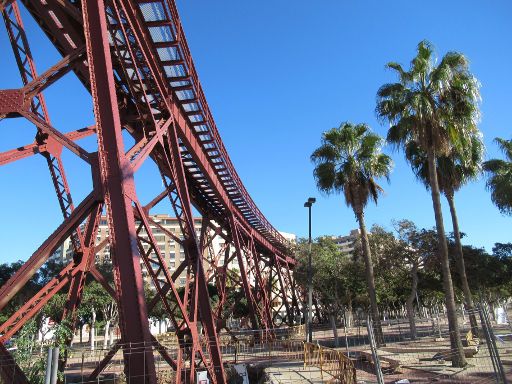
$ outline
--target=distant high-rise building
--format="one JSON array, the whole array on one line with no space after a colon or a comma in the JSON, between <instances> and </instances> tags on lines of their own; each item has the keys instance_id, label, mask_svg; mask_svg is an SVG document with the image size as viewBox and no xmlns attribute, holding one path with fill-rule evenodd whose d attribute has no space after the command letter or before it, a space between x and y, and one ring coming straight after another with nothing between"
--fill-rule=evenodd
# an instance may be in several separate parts
<instances>
[{"instance_id":1,"label":"distant high-rise building","mask_svg":"<svg viewBox=\"0 0 512 384\"><path fill-rule=\"evenodd\" d=\"M360 233L359 229L354 229L350 231L349 235L339 236L333 236L332 238L337 245L342 254L353 256L356 244L360 237Z\"/></svg>"},{"instance_id":2,"label":"distant high-rise building","mask_svg":"<svg viewBox=\"0 0 512 384\"><path fill-rule=\"evenodd\" d=\"M176 239L183 239L178 221L176 217L171 217L165 214L150 215L153 222L159 225L151 223L150 226L154 237L160 250L161 255L164 257L171 273L174 272L185 258L185 251L183 247ZM102 216L99 224L95 242L96 247L99 247L95 257L97 263L107 262L111 262L110 247L108 242L109 230L106 216ZM65 262L71 260L73 253L73 249L69 237L60 248L56 251L52 257L57 258L61 258ZM214 252L218 252L224 244L224 239L220 236L213 237L213 232L212 248ZM186 282L186 268L176 281L178 287L183 286ZM194 226L198 237L200 235L202 218L194 218ZM147 280L150 281L144 264L142 267L143 273ZM141 237L147 239L146 231L143 228L140 233ZM150 244L143 244L143 247L146 252L150 249ZM153 250L149 256L156 256Z\"/></svg>"},{"instance_id":3,"label":"distant high-rise building","mask_svg":"<svg viewBox=\"0 0 512 384\"><path fill-rule=\"evenodd\" d=\"M151 221L150 225L153 235L171 273L173 273L185 259L185 251L182 245L176 240L182 240L183 238L177 218L169 216L165 214L150 215ZM108 240L109 232L108 224L106 216L102 216L99 224L95 242L95 246L98 247L95 257L97 263L111 262L110 248ZM52 256L55 259L60 259L66 263L72 259L73 253L73 248L69 237L60 248L56 250ZM212 240L209 246L209 251L217 254L224 249L225 241L223 237L219 235L215 236L213 230L210 230L209 234ZM194 219L194 225L198 238L201 233L202 220L199 216ZM186 281L186 268L175 281L178 287L185 285ZM235 256L228 264L228 268L239 270L238 260ZM297 237L292 234L280 232L286 239L293 242ZM142 263L142 270L146 280L150 281L145 265ZM146 231L143 228L140 233L142 238L147 239ZM146 252L150 249L150 245L144 243L143 247ZM234 247L230 247L230 253L234 253ZM204 269L208 272L208 267L205 262ZM153 250L149 256L156 256ZM249 277L251 280L255 277L251 275Z\"/></svg>"}]
</instances>

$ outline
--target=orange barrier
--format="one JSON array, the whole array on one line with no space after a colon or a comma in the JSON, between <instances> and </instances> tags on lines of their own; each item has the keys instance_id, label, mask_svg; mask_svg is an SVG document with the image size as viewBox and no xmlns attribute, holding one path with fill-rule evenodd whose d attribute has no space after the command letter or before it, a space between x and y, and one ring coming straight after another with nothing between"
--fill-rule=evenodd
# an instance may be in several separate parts
<instances>
[{"instance_id":1,"label":"orange barrier","mask_svg":"<svg viewBox=\"0 0 512 384\"><path fill-rule=\"evenodd\" d=\"M304 343L304 369L308 366L316 366L320 368L322 380L324 379L323 374L325 372L331 375L332 379L328 382L347 384L356 384L356 370L351 360L340 351L334 349L323 347L317 344L309 343Z\"/></svg>"}]
</instances>

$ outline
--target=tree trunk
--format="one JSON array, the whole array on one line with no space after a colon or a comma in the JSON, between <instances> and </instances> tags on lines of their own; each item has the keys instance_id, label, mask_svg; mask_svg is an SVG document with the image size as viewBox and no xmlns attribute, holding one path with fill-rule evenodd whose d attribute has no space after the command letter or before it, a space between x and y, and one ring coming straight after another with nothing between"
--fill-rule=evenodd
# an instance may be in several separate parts
<instances>
[{"instance_id":1,"label":"tree trunk","mask_svg":"<svg viewBox=\"0 0 512 384\"><path fill-rule=\"evenodd\" d=\"M95 348L95 331L96 313L94 309L92 312L92 317L90 327L89 339L90 343L90 349L92 352Z\"/></svg>"},{"instance_id":2,"label":"tree trunk","mask_svg":"<svg viewBox=\"0 0 512 384\"><path fill-rule=\"evenodd\" d=\"M348 302L348 308L346 309L345 316L345 320L346 326L347 328L351 328L353 324L353 313L352 298L350 298Z\"/></svg>"},{"instance_id":3,"label":"tree trunk","mask_svg":"<svg viewBox=\"0 0 512 384\"><path fill-rule=\"evenodd\" d=\"M415 322L415 317L414 308L413 304L416 297L417 288L418 284L418 263L414 261L411 273L412 280L411 291L406 301L406 310L409 323L410 331L410 336L412 340L415 340L417 336L417 332Z\"/></svg>"},{"instance_id":4,"label":"tree trunk","mask_svg":"<svg viewBox=\"0 0 512 384\"><path fill-rule=\"evenodd\" d=\"M107 349L109 337L109 333L111 320L110 319L106 321L104 333L103 348L103 349Z\"/></svg>"},{"instance_id":5,"label":"tree trunk","mask_svg":"<svg viewBox=\"0 0 512 384\"><path fill-rule=\"evenodd\" d=\"M335 315L336 314L332 313L330 315L331 325L333 333L335 349L339 347L339 341Z\"/></svg>"},{"instance_id":6,"label":"tree trunk","mask_svg":"<svg viewBox=\"0 0 512 384\"><path fill-rule=\"evenodd\" d=\"M491 321L496 322L496 317L495 306L493 302L489 302L489 309L491 320Z\"/></svg>"},{"instance_id":7,"label":"tree trunk","mask_svg":"<svg viewBox=\"0 0 512 384\"><path fill-rule=\"evenodd\" d=\"M467 278L463 253L457 216L454 201L454 194L452 192L446 194L446 198L449 204L453 227L453 231L455 240L456 256L457 267L461 280L464 296L464 304L469 317L471 330L475 338L479 333L477 321L474 308L474 304Z\"/></svg>"},{"instance_id":8,"label":"tree trunk","mask_svg":"<svg viewBox=\"0 0 512 384\"><path fill-rule=\"evenodd\" d=\"M446 239L442 213L439 188L437 176L434 151L431 148L428 152L428 164L431 193L435 217L438 241L438 249L443 279L443 287L445 295L448 322L449 328L452 353L452 366L457 367L465 367L466 361L462 344L457 318L456 310L453 287L450 271L447 242Z\"/></svg>"},{"instance_id":9,"label":"tree trunk","mask_svg":"<svg viewBox=\"0 0 512 384\"><path fill-rule=\"evenodd\" d=\"M354 209L359 225L361 233L361 240L365 264L365 268L368 292L370 300L370 308L374 329L377 346L382 346L384 343L382 328L377 303L373 267L371 257L371 253L366 229L364 219L364 213L362 208L360 207Z\"/></svg>"}]
</instances>

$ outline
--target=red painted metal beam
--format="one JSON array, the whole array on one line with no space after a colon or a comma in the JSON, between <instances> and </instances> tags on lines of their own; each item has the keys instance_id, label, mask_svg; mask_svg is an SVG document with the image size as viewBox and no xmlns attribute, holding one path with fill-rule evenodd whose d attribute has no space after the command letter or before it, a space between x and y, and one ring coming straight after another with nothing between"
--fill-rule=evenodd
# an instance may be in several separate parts
<instances>
[{"instance_id":1,"label":"red painted metal beam","mask_svg":"<svg viewBox=\"0 0 512 384\"><path fill-rule=\"evenodd\" d=\"M253 329L259 329L259 320L263 317L259 315L259 310L256 303L256 299L254 298L253 293L249 279L249 277L246 270L247 268L243 258L243 245L241 237L236 220L232 217L230 220L231 228L231 235L235 248L236 256L238 261L238 265L240 269L240 275L242 282L244 291L246 296L248 300L250 311L250 316L252 324Z\"/></svg>"},{"instance_id":2,"label":"red painted metal beam","mask_svg":"<svg viewBox=\"0 0 512 384\"><path fill-rule=\"evenodd\" d=\"M0 326L0 343L4 343L8 340L47 303L51 298L71 280L72 274L77 274L80 267L73 262L71 262L53 279L48 283L36 294L19 309L7 320Z\"/></svg>"},{"instance_id":3,"label":"red painted metal beam","mask_svg":"<svg viewBox=\"0 0 512 384\"><path fill-rule=\"evenodd\" d=\"M99 375L108 365L112 359L123 345L122 341L120 340L110 347L110 349L100 362L98 364L91 374L87 377L87 382L93 382L98 381L97 379Z\"/></svg>"},{"instance_id":4,"label":"red painted metal beam","mask_svg":"<svg viewBox=\"0 0 512 384\"><path fill-rule=\"evenodd\" d=\"M136 244L135 223L132 210L132 201L136 200L135 195L133 176L130 170L129 163L125 156L110 51L104 2L100 0L84 0L83 5L84 27L90 76L91 89L98 136L98 151L101 179L104 189L111 244L111 252L119 301L120 324L122 339L125 343L151 345L151 336L149 331L148 316L145 301L140 259ZM125 373L130 383L156 383L156 374L152 350L150 348L141 355L135 355L124 349Z\"/></svg>"},{"instance_id":5,"label":"red painted metal beam","mask_svg":"<svg viewBox=\"0 0 512 384\"><path fill-rule=\"evenodd\" d=\"M103 206L102 204L98 204L97 208L90 215L86 224L84 234L84 245L82 254L74 254L75 258L81 258L80 263L80 267L76 273L71 275L71 280L64 311L63 310L62 320L68 319L70 322L73 329L75 328L76 318L76 313L83 294L83 290L86 282L86 278L92 266L94 265L96 252L95 247L96 236L101 217Z\"/></svg>"},{"instance_id":6,"label":"red painted metal beam","mask_svg":"<svg viewBox=\"0 0 512 384\"><path fill-rule=\"evenodd\" d=\"M48 33L55 42L61 52L70 53L69 40L72 40L74 46L78 46L82 42L79 34L74 32L72 22L70 25L70 20L62 16L63 12L50 4L43 6L32 4L26 0L24 2L31 12L37 13L38 19L45 22L45 27ZM178 33L179 43L183 45L183 50L186 57L185 61L193 69L193 63L184 36L175 5L169 0L165 8L171 9L172 16L176 21ZM57 15L59 20L63 18L62 23L66 30L71 29L72 32L68 39L62 39L60 34L52 35L49 27L54 25L53 19L48 16L50 11ZM251 200L250 201L249 210L254 212L257 221L263 223L263 227L276 238L284 240L270 225ZM183 117L183 122L179 124L182 131L186 128L192 137L194 131L192 126L186 117L186 112L180 111L181 106L176 104L176 100L170 112L176 116L177 112L184 113ZM274 249L271 243L258 233L258 235L256 239L258 243L276 253L281 253ZM87 85L83 79L87 76L87 71L85 67L81 67L76 70L83 82ZM223 184L219 181L211 184L215 193L224 189ZM210 178L212 177L217 178L216 172L210 167L210 172L202 172ZM203 151L198 143L195 150L191 152L194 156ZM234 210L241 220L245 220L244 215L237 209ZM240 194L246 199L251 199L245 190ZM197 75L194 68L192 78L197 80L197 84L199 84ZM204 157L200 163L201 166L207 163L209 159ZM234 167L229 163L229 170L230 174L234 174ZM208 122L214 123L208 110L207 114ZM231 200L225 193L225 199L220 199L225 203ZM216 128L214 128L214 137L218 138L221 144ZM236 182L237 188L243 188L243 184ZM223 149L223 156L228 156ZM154 51L152 57L157 56ZM179 81L178 77L172 80ZM156 2L164 4L161 0ZM184 79L190 79L187 75ZM232 206L228 209L232 212ZM289 262L294 262L291 258ZM181 138L185 137L180 134ZM202 90L198 91L202 94ZM235 178L239 180L237 175Z\"/></svg>"},{"instance_id":7,"label":"red painted metal beam","mask_svg":"<svg viewBox=\"0 0 512 384\"><path fill-rule=\"evenodd\" d=\"M36 69L17 3L13 2L4 9L2 14L24 87L26 103L30 104L31 111L47 123L50 124L49 116L44 98L42 94L42 89L58 79L66 72L62 70L62 65L52 66L53 72L49 71L38 77ZM62 146L46 135L38 128L36 139L41 154L45 157L63 216L67 218L74 208L64 168L60 157ZM82 238L80 228L70 236L75 252L79 253L82 246ZM64 66L69 64L78 57L75 52L60 62L67 61ZM18 157L20 153L9 153L14 157Z\"/></svg>"},{"instance_id":8,"label":"red painted metal beam","mask_svg":"<svg viewBox=\"0 0 512 384\"><path fill-rule=\"evenodd\" d=\"M27 282L64 240L71 235L71 234L94 208L97 204L96 199L96 193L92 191L71 214L57 229L4 285L0 289L0 310L4 308L5 306L12 298Z\"/></svg>"},{"instance_id":9,"label":"red painted metal beam","mask_svg":"<svg viewBox=\"0 0 512 384\"><path fill-rule=\"evenodd\" d=\"M191 201L179 147L178 137L174 125L170 125L167 136L167 146L170 156L166 159L173 181L173 190L169 189L169 196L179 222L184 239L183 244L189 265L193 271L196 287L193 300L189 308L192 308L192 321L197 321L196 309L199 309L206 336L206 344L210 354L211 362L210 370L214 372L212 379L218 383L222 383L226 380L213 314L210 305L207 284L205 277L200 246L195 230L191 207ZM163 175L163 182L169 187L168 179ZM193 350L196 348L200 349L200 345L192 345ZM198 329L190 329L194 334Z\"/></svg>"},{"instance_id":10,"label":"red painted metal beam","mask_svg":"<svg viewBox=\"0 0 512 384\"><path fill-rule=\"evenodd\" d=\"M16 363L14 359L4 345L0 342L0 376L3 380L3 382L10 384L30 384L26 376Z\"/></svg>"},{"instance_id":11,"label":"red painted metal beam","mask_svg":"<svg viewBox=\"0 0 512 384\"><path fill-rule=\"evenodd\" d=\"M179 299L173 282L187 269L185 298L179 307L184 319L177 327L180 345L184 346L186 334L191 336L190 352L182 346L177 363L168 362L178 371L178 377L183 374L194 375L197 355L208 368L215 383L225 381L216 332L220 315L214 316L209 305L207 284L213 277L225 297L227 266L232 257L239 257L239 266L247 268L239 282L244 287L256 317L266 329L272 328L270 301L272 295L266 292L265 267L271 270L271 255L284 264L287 272L294 261L287 256L281 237L257 209L238 177L219 136L195 71L174 2L155 0L154 4L162 4L168 19L162 26L173 26L174 42L154 43L148 29L156 23L145 20L139 7L140 0L107 0L107 10L103 1L83 0L84 24L80 22L80 9L66 0L51 0L41 2L23 1L65 58L22 90L0 91L0 112L9 116L22 115L34 123L45 138L18 152L18 159L44 149L49 154L59 153L64 145L95 168L96 156L85 151L71 137L56 130L44 116L29 111L27 100L69 70L73 70L92 94L97 124L100 171L100 194L106 205L115 275L115 292L92 265L85 267L118 301L121 312L121 326L124 342L148 342L147 313L141 287L140 259L135 244L144 252L136 233L134 216L143 222L150 235L148 211L164 197L164 193L157 196L145 207L139 206L132 175L147 158L154 160L162 173L169 197L182 231L186 259L172 275L166 273L166 283L157 282L159 276L167 267L153 238L148 241L160 259L156 263L145 252L143 259L157 286L158 294L150 303L150 308L172 291L172 296ZM191 208L194 203L205 216L219 224L214 236L223 236L225 243L224 266L218 266L222 252L215 255L210 251L210 268L207 275L203 268L205 251L212 243L204 230L200 240L196 237ZM171 88L156 48L175 45L182 58L171 65L186 65L185 76L173 77L172 81L186 80L191 84ZM127 358L126 372L132 376L152 365L151 359L142 362ZM82 271L69 293L69 305L74 308L79 300L83 277ZM126 153L121 135L121 118L137 143ZM200 115L209 126L207 133L195 132L203 124L191 119ZM203 323L206 356L197 329L198 323ZM180 100L176 92L193 91L193 99ZM88 64L81 60L80 47L87 43ZM198 113L186 109L184 105L193 101L200 107ZM110 58L111 49L107 40L108 28L112 36L114 61ZM237 251L234 256L229 255L229 243L234 241ZM32 261L25 274L29 275L39 262ZM92 245L85 245L83 252L97 251ZM148 382L154 382L154 371L149 370ZM248 275L255 277L256 287L251 286ZM187 353L190 359L190 366L183 365ZM12 150L0 159L16 155ZM118 80L116 85L113 74L114 69ZM287 293L281 293L286 304ZM111 23L112 17L119 22Z\"/></svg>"},{"instance_id":12,"label":"red painted metal beam","mask_svg":"<svg viewBox=\"0 0 512 384\"><path fill-rule=\"evenodd\" d=\"M14 149L0 153L0 166L8 164L31 156L37 154L43 154L49 151L50 149L47 143L43 143L41 144L36 141L36 142ZM74 131L64 134L69 140L76 141L89 136L95 134L95 127L91 126L92 127L87 127Z\"/></svg>"}]
</instances>

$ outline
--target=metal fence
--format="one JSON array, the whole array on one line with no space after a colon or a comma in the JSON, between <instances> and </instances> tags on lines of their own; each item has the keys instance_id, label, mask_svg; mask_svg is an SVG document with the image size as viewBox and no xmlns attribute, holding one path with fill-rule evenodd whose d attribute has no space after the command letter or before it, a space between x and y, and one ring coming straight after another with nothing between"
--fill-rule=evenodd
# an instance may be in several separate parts
<instances>
[{"instance_id":1,"label":"metal fence","mask_svg":"<svg viewBox=\"0 0 512 384\"><path fill-rule=\"evenodd\" d=\"M337 325L335 333L330 326L316 325L313 330L313 344L304 344L304 326L277 329L272 338L267 338L265 332L243 330L220 334L220 346L226 371L230 377L236 375L233 366L242 364L248 367L250 382L287 383L318 383L322 382L357 383L504 383L512 382L512 330L508 324L495 324L484 307L475 312L479 321L479 339L474 338L462 314L459 318L467 365L461 368L452 367L451 360L453 352L450 345L450 335L446 318L442 315L416 319L417 336L412 338L407 318L388 319L382 322L384 343L377 346L372 335L372 324L365 320L358 321L351 327L344 327L342 323ZM114 344L111 348L91 350L87 343L81 345L77 343L68 351L66 369L60 379L62 383L125 383L123 362L126 354L138 354L142 360L150 350L153 354L159 383L175 383L175 374L162 353L162 347L168 356L174 359L178 358L178 343L173 333L156 336L157 343L145 345ZM47 349L34 346L32 356L28 361L29 369L43 369L39 382L43 383ZM101 366L101 374L93 374Z\"/></svg>"},{"instance_id":2,"label":"metal fence","mask_svg":"<svg viewBox=\"0 0 512 384\"><path fill-rule=\"evenodd\" d=\"M337 329L338 336L337 341L331 328L318 326L314 332L315 340L321 345L333 347L343 351L352 360L357 371L357 383L397 383L417 382L468 383L504 383L511 382L512 374L512 333L509 324L499 325L491 322L485 307L475 311L479 322L479 338L474 337L471 332L469 323L463 321L464 316L460 316L460 332L467 364L462 368L453 367L451 360L455 351L451 348L448 324L445 316L441 315L431 318L416 319L417 334L415 338L411 337L408 320L403 318L384 321L382 325L384 344L378 346L372 351L371 327L366 320L361 321L351 328L342 327Z\"/></svg>"}]
</instances>

